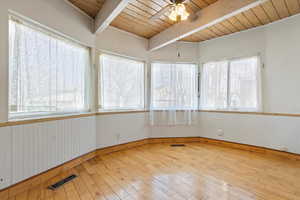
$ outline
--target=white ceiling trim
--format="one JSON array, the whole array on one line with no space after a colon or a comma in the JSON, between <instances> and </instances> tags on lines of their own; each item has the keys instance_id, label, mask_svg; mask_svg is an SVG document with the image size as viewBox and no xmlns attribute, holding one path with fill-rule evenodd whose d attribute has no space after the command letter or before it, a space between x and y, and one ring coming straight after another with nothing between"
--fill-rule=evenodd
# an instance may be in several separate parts
<instances>
[{"instance_id":1,"label":"white ceiling trim","mask_svg":"<svg viewBox=\"0 0 300 200\"><path fill-rule=\"evenodd\" d=\"M102 7L98 13L95 20L95 28L94 32L97 33L104 31L111 23L123 10L132 0L106 0Z\"/></svg>"}]
</instances>

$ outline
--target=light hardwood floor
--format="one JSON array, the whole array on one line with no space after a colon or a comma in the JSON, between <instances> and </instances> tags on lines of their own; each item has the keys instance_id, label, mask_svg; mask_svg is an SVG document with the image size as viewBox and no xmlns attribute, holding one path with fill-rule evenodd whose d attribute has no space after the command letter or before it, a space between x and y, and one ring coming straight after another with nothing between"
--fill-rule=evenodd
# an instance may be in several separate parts
<instances>
[{"instance_id":1,"label":"light hardwood floor","mask_svg":"<svg viewBox=\"0 0 300 200\"><path fill-rule=\"evenodd\" d=\"M46 183L28 191L20 194L12 199L17 200L40 200L44 199L53 200L151 200L248 200L300 200L300 162L276 156L250 152L200 143L189 143L184 147L172 147L168 144L149 144L134 148L109 154L90 160L60 176L52 179ZM67 176L72 173L79 175L79 177L54 192L46 189L48 185L57 181Z\"/></svg>"}]
</instances>

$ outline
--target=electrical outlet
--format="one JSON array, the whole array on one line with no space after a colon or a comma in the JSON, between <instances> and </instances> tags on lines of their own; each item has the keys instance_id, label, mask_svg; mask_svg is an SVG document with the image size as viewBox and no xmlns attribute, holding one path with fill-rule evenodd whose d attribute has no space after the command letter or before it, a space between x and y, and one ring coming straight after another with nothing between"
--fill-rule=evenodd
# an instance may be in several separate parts
<instances>
[{"instance_id":1,"label":"electrical outlet","mask_svg":"<svg viewBox=\"0 0 300 200\"><path fill-rule=\"evenodd\" d=\"M218 136L224 136L224 132L223 129L218 129L217 132Z\"/></svg>"}]
</instances>

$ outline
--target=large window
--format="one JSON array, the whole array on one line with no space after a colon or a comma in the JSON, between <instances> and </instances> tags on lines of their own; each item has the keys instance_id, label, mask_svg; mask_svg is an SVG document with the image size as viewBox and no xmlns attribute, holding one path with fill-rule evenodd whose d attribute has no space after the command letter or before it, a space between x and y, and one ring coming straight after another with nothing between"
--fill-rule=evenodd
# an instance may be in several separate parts
<instances>
[{"instance_id":1,"label":"large window","mask_svg":"<svg viewBox=\"0 0 300 200\"><path fill-rule=\"evenodd\" d=\"M87 90L86 76L88 75L89 61L89 49L78 44L59 37L57 35L20 21L10 18L9 23L10 32L9 37L10 54L9 75L9 118L37 115L47 115L50 113L60 113L84 111L88 111L88 105L86 92Z\"/></svg>"},{"instance_id":2,"label":"large window","mask_svg":"<svg viewBox=\"0 0 300 200\"><path fill-rule=\"evenodd\" d=\"M100 109L105 110L137 110L144 109L144 70L145 66L143 62L136 61L134 60L116 56L108 55L100 55L100 73L99 88L100 94L99 98L100 102Z\"/></svg>"},{"instance_id":3,"label":"large window","mask_svg":"<svg viewBox=\"0 0 300 200\"><path fill-rule=\"evenodd\" d=\"M212 62L204 64L202 71L201 88L201 109L216 110L226 110L249 111L260 111L261 107L260 102L260 76L259 61L258 57L250 57L241 59L229 60L217 62Z\"/></svg>"},{"instance_id":4,"label":"large window","mask_svg":"<svg viewBox=\"0 0 300 200\"><path fill-rule=\"evenodd\" d=\"M153 63L151 69L151 110L196 110L198 106L198 80L197 65L193 64L175 64L157 63Z\"/></svg>"}]
</instances>

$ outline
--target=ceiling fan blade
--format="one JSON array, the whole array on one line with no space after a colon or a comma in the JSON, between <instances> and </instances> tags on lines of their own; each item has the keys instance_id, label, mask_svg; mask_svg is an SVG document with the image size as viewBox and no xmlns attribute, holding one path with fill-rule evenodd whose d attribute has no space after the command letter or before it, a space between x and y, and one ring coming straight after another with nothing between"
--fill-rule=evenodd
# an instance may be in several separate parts
<instances>
[{"instance_id":1,"label":"ceiling fan blade","mask_svg":"<svg viewBox=\"0 0 300 200\"><path fill-rule=\"evenodd\" d=\"M161 10L151 17L150 16L150 20L154 20L158 19L162 16L167 12L168 12L168 11L172 5L173 4L170 4L166 6L161 9Z\"/></svg>"}]
</instances>

